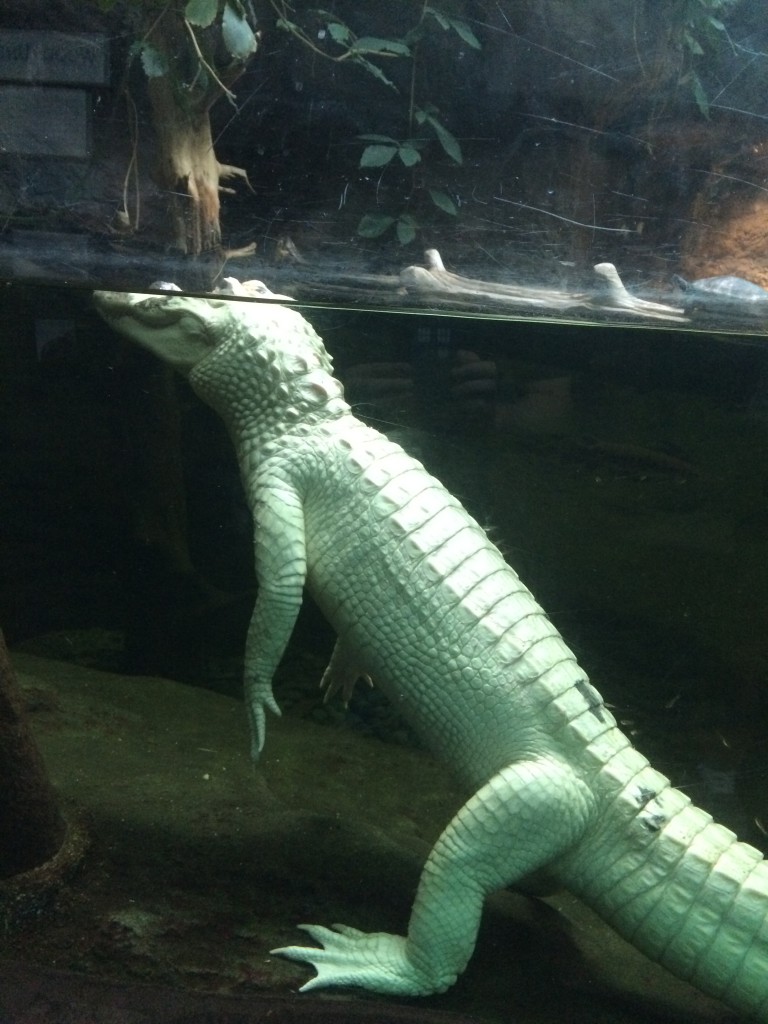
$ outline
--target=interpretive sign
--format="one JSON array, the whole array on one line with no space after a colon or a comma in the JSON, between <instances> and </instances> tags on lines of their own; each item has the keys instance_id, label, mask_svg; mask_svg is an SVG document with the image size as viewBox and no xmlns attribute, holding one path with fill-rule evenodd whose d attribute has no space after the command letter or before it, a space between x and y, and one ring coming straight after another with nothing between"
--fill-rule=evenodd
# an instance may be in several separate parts
<instances>
[{"instance_id":1,"label":"interpretive sign","mask_svg":"<svg viewBox=\"0 0 768 1024\"><path fill-rule=\"evenodd\" d=\"M74 34L52 31L0 30L0 81L98 86L109 84L109 49L107 36L91 33L80 33Z\"/></svg>"},{"instance_id":2,"label":"interpretive sign","mask_svg":"<svg viewBox=\"0 0 768 1024\"><path fill-rule=\"evenodd\" d=\"M82 89L1 85L0 90L0 154L14 154L32 156L87 158L90 152L90 103L88 93Z\"/></svg>"}]
</instances>

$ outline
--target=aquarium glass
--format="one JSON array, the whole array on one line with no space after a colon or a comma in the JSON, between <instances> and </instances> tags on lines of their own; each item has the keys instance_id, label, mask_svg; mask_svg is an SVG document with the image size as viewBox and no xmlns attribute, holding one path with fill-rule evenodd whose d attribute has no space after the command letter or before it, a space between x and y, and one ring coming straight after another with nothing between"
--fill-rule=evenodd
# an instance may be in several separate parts
<instances>
[{"instance_id":1,"label":"aquarium glass","mask_svg":"<svg viewBox=\"0 0 768 1024\"><path fill-rule=\"evenodd\" d=\"M199 291L211 291L227 276L265 280L300 299L360 306L648 324L763 333L766 320L766 172L764 90L767 45L762 4L749 0L544 2L481 0L430 5L404 0L371 8L338 1L325 10L304 3L198 0L165 4L151 0L9 0L0 12L0 272L5 279L136 288L162 278Z\"/></svg>"},{"instance_id":2,"label":"aquarium glass","mask_svg":"<svg viewBox=\"0 0 768 1024\"><path fill-rule=\"evenodd\" d=\"M6 0L0 14L0 632L0 1022L118 1019L310 1020L485 1024L719 1019L726 1010L621 939L601 918L611 915L538 874L488 899L474 956L447 993L418 999L338 987L297 994L315 971L270 951L313 941L295 926L307 922L403 935L429 849L478 785L431 749L429 717L400 697L396 680L347 679L342 665L335 694L320 687L337 638L318 597L307 592L273 684L282 717L267 712L265 748L254 766L242 689L248 630L259 589L254 561L267 534L276 552L294 537L295 507L253 497L260 465L188 378L190 365L218 335L198 329L195 309L211 310L211 322L274 323L288 306L321 337L355 418L397 444L445 486L530 589L585 671L572 689L595 723L612 714L628 740L687 797L758 852L768 845L765 732L768 716L768 203L765 93L768 29L758 0L444 0L314 6L301 0ZM395 648L407 647L409 627L430 631L429 600L413 581L422 578L423 538L408 539L396 561ZM481 718L473 665L467 666L466 701L448 714L455 731L495 758L497 718ZM355 521L337 542L338 561L363 576L387 539L360 535ZM143 309L154 348L103 315L105 294ZM306 502L339 471L324 439L306 457ZM647 842L666 827L649 788L634 793ZM540 753L557 733L554 705L519 746ZM640 900L657 884L629 839ZM760 948L763 924L728 946L737 960ZM373 571L359 601L377 610L384 591ZM268 363L254 360L237 369L245 393ZM759 923L768 895L766 878L745 909ZM432 656L452 669L465 650L459 640ZM296 342L294 329L265 330L282 353ZM527 823L509 837L511 857L536 829ZM347 516L342 485L326 522ZM314 397L334 387L305 368Z\"/></svg>"}]
</instances>

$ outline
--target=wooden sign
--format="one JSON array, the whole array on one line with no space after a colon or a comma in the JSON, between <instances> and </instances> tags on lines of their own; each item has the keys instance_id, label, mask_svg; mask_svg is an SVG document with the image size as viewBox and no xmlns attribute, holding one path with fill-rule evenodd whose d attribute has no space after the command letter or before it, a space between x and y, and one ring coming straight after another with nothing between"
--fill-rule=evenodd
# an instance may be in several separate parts
<instances>
[{"instance_id":1,"label":"wooden sign","mask_svg":"<svg viewBox=\"0 0 768 1024\"><path fill-rule=\"evenodd\" d=\"M88 93L82 89L1 85L0 90L0 153L33 156L87 158L90 153L90 101Z\"/></svg>"},{"instance_id":2,"label":"wooden sign","mask_svg":"<svg viewBox=\"0 0 768 1024\"><path fill-rule=\"evenodd\" d=\"M89 33L67 33L51 31L0 30L0 81L93 86L109 84L109 49L107 36Z\"/></svg>"}]
</instances>

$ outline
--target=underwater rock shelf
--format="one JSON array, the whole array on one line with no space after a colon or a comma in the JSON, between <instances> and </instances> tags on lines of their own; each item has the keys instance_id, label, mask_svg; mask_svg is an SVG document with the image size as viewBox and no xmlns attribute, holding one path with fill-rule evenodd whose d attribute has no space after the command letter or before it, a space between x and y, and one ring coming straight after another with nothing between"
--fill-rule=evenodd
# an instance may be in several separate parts
<instances>
[{"instance_id":1,"label":"underwater rock shelf","mask_svg":"<svg viewBox=\"0 0 768 1024\"><path fill-rule=\"evenodd\" d=\"M43 915L54 900L56 891L78 867L87 846L87 836L82 822L74 815L68 820L61 810L25 713L24 700L13 671L2 631L0 631L0 814L0 831L6 842L0 842L0 934L6 934L26 918Z\"/></svg>"},{"instance_id":2,"label":"underwater rock shelf","mask_svg":"<svg viewBox=\"0 0 768 1024\"><path fill-rule=\"evenodd\" d=\"M121 676L19 653L13 658L31 724L53 782L64 802L75 801L88 816L90 845L79 870L58 891L55 903L0 937L0 1022L18 1024L141 1024L162 1019L170 1023L329 1022L508 1024L648 1024L654 1020L723 1021L723 1010L640 955L567 894L536 901L505 892L489 901L475 958L457 986L443 996L400 1003L346 992L298 995L296 991L309 975L303 967L269 955L269 950L298 938L298 921L324 919L402 930L428 847L463 800L439 766L422 753L357 735L354 731L285 717L270 721L269 747L255 772L249 760L244 711L239 700L158 678Z\"/></svg>"},{"instance_id":3,"label":"underwater rock shelf","mask_svg":"<svg viewBox=\"0 0 768 1024\"><path fill-rule=\"evenodd\" d=\"M364 1003L346 998L305 999L301 997L229 996L188 992L163 986L116 982L16 963L0 966L0 1013L14 1024L121 1024L146 1024L150 1021L166 1024L293 1024L461 1024L473 1024L473 1018L413 1007L382 1003Z\"/></svg>"}]
</instances>

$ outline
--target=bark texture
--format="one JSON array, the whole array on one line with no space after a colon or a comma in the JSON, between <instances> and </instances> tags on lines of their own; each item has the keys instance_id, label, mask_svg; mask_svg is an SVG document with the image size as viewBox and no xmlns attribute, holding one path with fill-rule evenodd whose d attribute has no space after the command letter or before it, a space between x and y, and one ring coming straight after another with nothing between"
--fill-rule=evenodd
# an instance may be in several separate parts
<instances>
[{"instance_id":1,"label":"bark texture","mask_svg":"<svg viewBox=\"0 0 768 1024\"><path fill-rule=\"evenodd\" d=\"M5 879L39 866L54 856L59 849L64 838L66 826L59 810L57 798L49 781L42 758L24 714L22 698L12 668L3 636L0 631L0 879Z\"/></svg>"},{"instance_id":2,"label":"bark texture","mask_svg":"<svg viewBox=\"0 0 768 1024\"><path fill-rule=\"evenodd\" d=\"M148 89L157 144L157 157L153 171L154 180L167 193L171 218L172 246L183 255L194 256L219 252L221 245L220 212L220 179L233 176L246 178L245 171L217 162L210 120L210 108L225 95L232 97L229 88L244 70L246 61L232 60L223 66L215 63L217 27L198 30L169 8L153 24L147 38L166 63L167 73L149 77Z\"/></svg>"}]
</instances>

